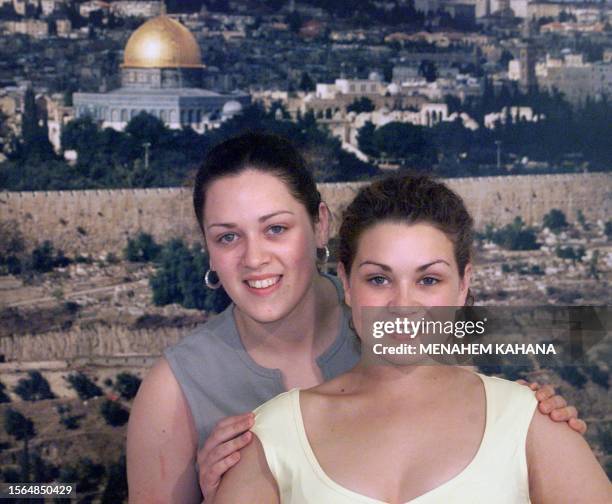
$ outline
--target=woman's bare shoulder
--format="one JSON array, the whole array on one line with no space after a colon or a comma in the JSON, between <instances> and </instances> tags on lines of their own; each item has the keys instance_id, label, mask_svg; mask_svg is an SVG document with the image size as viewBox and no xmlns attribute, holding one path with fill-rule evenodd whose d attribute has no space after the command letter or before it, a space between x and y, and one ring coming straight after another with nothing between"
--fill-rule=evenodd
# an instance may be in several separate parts
<instances>
[{"instance_id":1,"label":"woman's bare shoulder","mask_svg":"<svg viewBox=\"0 0 612 504\"><path fill-rule=\"evenodd\" d=\"M252 442L239 451L240 461L225 474L215 495L215 504L280 504L280 498L277 483L268 466L262 445L255 434Z\"/></svg>"},{"instance_id":2,"label":"woman's bare shoulder","mask_svg":"<svg viewBox=\"0 0 612 504\"><path fill-rule=\"evenodd\" d=\"M554 422L548 416L541 413L536 409L528 431L526 451L527 455L531 501L535 504L548 502L605 503L612 502L612 487L606 475L583 436L574 431L565 423Z\"/></svg>"}]
</instances>

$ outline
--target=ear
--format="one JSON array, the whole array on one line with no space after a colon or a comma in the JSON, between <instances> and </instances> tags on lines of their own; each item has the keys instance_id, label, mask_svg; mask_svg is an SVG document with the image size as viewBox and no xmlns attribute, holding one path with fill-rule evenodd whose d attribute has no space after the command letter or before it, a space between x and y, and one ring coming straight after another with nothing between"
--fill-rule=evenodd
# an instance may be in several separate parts
<instances>
[{"instance_id":1,"label":"ear","mask_svg":"<svg viewBox=\"0 0 612 504\"><path fill-rule=\"evenodd\" d=\"M322 248L326 246L329 240L330 223L331 219L331 214L328 207L326 203L320 202L318 210L318 220L315 224L315 232L316 244L317 248Z\"/></svg>"},{"instance_id":2,"label":"ear","mask_svg":"<svg viewBox=\"0 0 612 504\"><path fill-rule=\"evenodd\" d=\"M471 263L467 263L465 267L463 277L460 281L459 306L464 306L467 298L469 288L471 284L471 278L473 270Z\"/></svg>"},{"instance_id":3,"label":"ear","mask_svg":"<svg viewBox=\"0 0 612 504\"><path fill-rule=\"evenodd\" d=\"M340 262L338 262L337 267L337 272L343 286L344 294L344 301L347 306L351 307L351 297L349 281L344 265Z\"/></svg>"}]
</instances>

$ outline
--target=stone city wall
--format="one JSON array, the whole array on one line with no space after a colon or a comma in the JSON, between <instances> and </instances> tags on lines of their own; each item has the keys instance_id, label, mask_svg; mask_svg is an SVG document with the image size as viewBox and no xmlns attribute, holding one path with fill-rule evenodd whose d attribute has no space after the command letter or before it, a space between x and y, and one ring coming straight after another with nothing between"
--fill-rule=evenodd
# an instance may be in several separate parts
<instances>
[{"instance_id":1,"label":"stone city wall","mask_svg":"<svg viewBox=\"0 0 612 504\"><path fill-rule=\"evenodd\" d=\"M130 237L134 237L140 232L150 232L159 243L174 237L180 237L192 243L201 239L191 204L191 194L189 188L165 188L161 189L133 189L33 192L0 192L0 221L17 220L22 232L31 243L49 240L69 255L78 253L98 256L111 252L119 255ZM570 221L575 220L577 211L581 209L587 220L606 220L610 218L610 204L612 200L611 175L603 173L589 174L537 175L450 179L446 183L463 197L475 220L477 229L481 229L488 223L504 225L520 215L527 224L538 224L551 208L561 209ZM333 233L337 229L341 216L341 210L352 198L363 183L335 183L319 185L324 200L328 202L334 215Z\"/></svg>"}]
</instances>

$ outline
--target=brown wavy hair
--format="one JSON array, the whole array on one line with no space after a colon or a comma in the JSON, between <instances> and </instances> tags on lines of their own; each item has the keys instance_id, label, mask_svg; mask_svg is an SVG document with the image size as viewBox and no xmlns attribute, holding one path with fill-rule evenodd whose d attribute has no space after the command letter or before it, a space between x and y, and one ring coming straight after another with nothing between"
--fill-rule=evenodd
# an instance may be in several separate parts
<instances>
[{"instance_id":1,"label":"brown wavy hair","mask_svg":"<svg viewBox=\"0 0 612 504\"><path fill-rule=\"evenodd\" d=\"M472 260L473 226L473 220L460 196L451 190L445 185L429 176L420 174L390 176L374 182L360 190L355 198L344 211L339 236L338 258L349 275L356 255L359 239L364 232L371 227L384 221L398 222L410 224L429 223L444 233L453 242L455 259L458 266L460 276L463 278L466 266ZM468 291L467 304L473 304L473 295Z\"/></svg>"}]
</instances>

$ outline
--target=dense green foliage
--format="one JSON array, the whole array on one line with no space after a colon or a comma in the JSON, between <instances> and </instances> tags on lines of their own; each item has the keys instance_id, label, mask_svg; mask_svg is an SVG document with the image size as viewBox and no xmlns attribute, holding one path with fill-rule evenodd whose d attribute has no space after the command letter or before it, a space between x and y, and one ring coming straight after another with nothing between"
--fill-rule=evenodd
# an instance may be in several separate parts
<instances>
[{"instance_id":1,"label":"dense green foliage","mask_svg":"<svg viewBox=\"0 0 612 504\"><path fill-rule=\"evenodd\" d=\"M576 261L580 262L586 253L585 249L582 245L575 248L570 246L557 246L555 250L557 257L564 259L568 259L575 263Z\"/></svg>"},{"instance_id":2,"label":"dense green foliage","mask_svg":"<svg viewBox=\"0 0 612 504\"><path fill-rule=\"evenodd\" d=\"M544 216L543 221L543 226L549 228L552 232L558 233L562 230L568 227L568 225L565 214L559 209L554 208Z\"/></svg>"},{"instance_id":3,"label":"dense green foliage","mask_svg":"<svg viewBox=\"0 0 612 504\"><path fill-rule=\"evenodd\" d=\"M204 276L208 266L208 258L199 247L194 246L190 249L180 240L176 239L170 241L164 245L157 262L157 271L150 279L150 283L153 293L153 300L156 305L164 305L172 303L177 303L187 308L194 308L217 313L223 310L230 302L228 296L222 288L215 290L208 289L204 284Z\"/></svg>"},{"instance_id":4,"label":"dense green foliage","mask_svg":"<svg viewBox=\"0 0 612 504\"><path fill-rule=\"evenodd\" d=\"M67 266L71 262L60 249L56 251L50 241L46 241L34 248L30 254L25 253L25 243L18 226L11 227L12 221L8 221L0 225L0 242L6 240L0 247L0 274L28 275L35 273L43 273L51 271L55 268Z\"/></svg>"},{"instance_id":5,"label":"dense green foliage","mask_svg":"<svg viewBox=\"0 0 612 504\"><path fill-rule=\"evenodd\" d=\"M124 250L124 255L125 259L131 262L148 262L156 259L161 251L161 247L156 243L151 235L146 233L140 233L135 239L128 238L128 243Z\"/></svg>"},{"instance_id":6,"label":"dense green foliage","mask_svg":"<svg viewBox=\"0 0 612 504\"><path fill-rule=\"evenodd\" d=\"M480 237L491 241L508 250L536 250L540 248L540 244L536 241L536 231L532 228L526 227L524 222L521 217L516 217L513 223L505 225L504 227L497 229L491 225L487 225L484 233Z\"/></svg>"},{"instance_id":7,"label":"dense green foliage","mask_svg":"<svg viewBox=\"0 0 612 504\"><path fill-rule=\"evenodd\" d=\"M464 111L481 126L476 130L467 129L459 119L453 122L441 122L430 128L390 123L378 129L368 122L359 130L358 145L363 152L375 158L396 158L403 164L415 168L424 167L441 176L482 176L508 173L503 166L501 170L496 167L497 157L497 141L500 146L502 165L513 164L512 173L518 174L537 173L536 169L526 167L518 161L524 158L534 161L550 163L550 168L538 169L548 173L575 170L583 163L588 163L590 169L608 171L612 165L612 123L608 120L612 113L612 102L606 101L596 102L588 101L581 107L574 109L559 94L535 93L525 95L503 89L501 93L495 94L490 83L486 80L484 95L461 104L451 97L446 98L450 113L457 111ZM484 128L484 115L512 106L527 106L542 117L538 122L513 121L507 116L505 124L498 123L494 129ZM404 145L404 140L415 147L411 150Z\"/></svg>"},{"instance_id":8,"label":"dense green foliage","mask_svg":"<svg viewBox=\"0 0 612 504\"><path fill-rule=\"evenodd\" d=\"M109 128L102 130L88 117L77 119L67 124L62 134L63 149L76 151L78 158L73 166L58 157L33 157L20 150L14 153L9 160L0 165L0 189L15 190L49 190L99 188L173 187L186 185L210 148L218 142L246 131L266 131L287 136L306 154L319 180L330 181L365 179L376 173L376 168L361 162L341 149L341 142L318 127L311 113L295 122L276 119L276 107L268 113L256 105L246 108L242 114L223 123L221 127L200 135L191 129L170 130L156 117L142 113L133 118L122 133ZM145 144L149 144L149 165L145 167Z\"/></svg>"}]
</instances>

